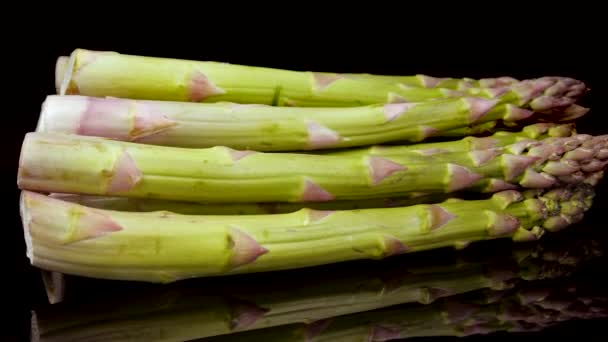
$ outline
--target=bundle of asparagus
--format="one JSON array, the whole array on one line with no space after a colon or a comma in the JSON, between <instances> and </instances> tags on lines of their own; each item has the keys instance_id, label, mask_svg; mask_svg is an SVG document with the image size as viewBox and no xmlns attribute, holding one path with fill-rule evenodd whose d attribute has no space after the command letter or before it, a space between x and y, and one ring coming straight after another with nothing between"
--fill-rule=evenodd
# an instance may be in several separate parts
<instances>
[{"instance_id":1,"label":"bundle of asparagus","mask_svg":"<svg viewBox=\"0 0 608 342\"><path fill-rule=\"evenodd\" d=\"M536 280L568 277L578 269L602 255L606 241L595 234L570 236L566 234L557 234L556 238L512 246L495 244L489 249L478 246L433 260L423 253L404 255L381 265L367 265L346 269L328 266L297 272L279 272L233 281L221 278L201 284L201 280L192 280L154 288L119 288L110 295L94 298L89 295L93 288L109 289L107 282L68 277L69 296L63 304L42 307L35 310L31 320L39 341L111 340L116 341L181 341L268 328L297 323L304 324L406 303L430 304L452 296L486 288L498 291L508 290Z\"/></svg>"},{"instance_id":2,"label":"bundle of asparagus","mask_svg":"<svg viewBox=\"0 0 608 342\"><path fill-rule=\"evenodd\" d=\"M59 57L55 75L60 94L47 97L35 132L28 133L23 141L17 183L23 191L20 204L28 255L33 265L49 271L99 278L167 283L187 278L292 269L360 259L378 259L408 252L451 246L460 248L473 241L503 238L527 242L580 221L593 202L596 187L608 163L608 135L594 136L576 132L575 120L589 111L576 102L588 91L583 82L565 77L544 77L522 80L505 77L478 80L434 78L426 75L396 76L293 71L219 63L125 55L76 49L69 58Z\"/></svg>"}]
</instances>

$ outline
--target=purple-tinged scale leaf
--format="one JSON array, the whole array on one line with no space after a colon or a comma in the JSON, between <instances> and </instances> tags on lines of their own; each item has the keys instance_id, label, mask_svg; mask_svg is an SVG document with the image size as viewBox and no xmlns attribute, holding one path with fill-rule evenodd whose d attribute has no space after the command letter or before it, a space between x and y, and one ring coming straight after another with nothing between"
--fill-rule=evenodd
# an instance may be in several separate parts
<instances>
[{"instance_id":1,"label":"purple-tinged scale leaf","mask_svg":"<svg viewBox=\"0 0 608 342\"><path fill-rule=\"evenodd\" d=\"M539 173L528 168L524 174L519 184L527 188L539 189L540 188L547 188L553 186L558 181L553 176L543 173Z\"/></svg>"},{"instance_id":2,"label":"purple-tinged scale leaf","mask_svg":"<svg viewBox=\"0 0 608 342\"><path fill-rule=\"evenodd\" d=\"M512 184L500 179L490 179L488 183L488 185L484 190L484 192L488 193L492 193L507 190L515 190L519 188L517 185Z\"/></svg>"},{"instance_id":3,"label":"purple-tinged scale leaf","mask_svg":"<svg viewBox=\"0 0 608 342\"><path fill-rule=\"evenodd\" d=\"M435 204L429 206L428 213L428 230L435 230L443 226L456 217L455 215L449 212L440 206Z\"/></svg>"},{"instance_id":4,"label":"purple-tinged scale leaf","mask_svg":"<svg viewBox=\"0 0 608 342\"><path fill-rule=\"evenodd\" d=\"M405 102L401 103L393 103L385 104L383 108L385 118L387 122L392 121L402 116L406 112L415 106L415 103L410 103Z\"/></svg>"},{"instance_id":5,"label":"purple-tinged scale leaf","mask_svg":"<svg viewBox=\"0 0 608 342\"><path fill-rule=\"evenodd\" d=\"M559 145L544 144L537 146L531 147L528 151L527 155L537 157L541 160L555 160L560 159L561 155L565 152L565 148L563 146Z\"/></svg>"},{"instance_id":6,"label":"purple-tinged scale leaf","mask_svg":"<svg viewBox=\"0 0 608 342\"><path fill-rule=\"evenodd\" d=\"M321 202L333 200L336 198L320 186L309 179L305 179L304 184L304 188L302 198L302 202Z\"/></svg>"},{"instance_id":7,"label":"purple-tinged scale leaf","mask_svg":"<svg viewBox=\"0 0 608 342\"><path fill-rule=\"evenodd\" d=\"M591 173L600 171L604 169L607 164L608 166L608 160L604 161L597 160L593 160L588 163L584 164L581 168L584 172L588 172Z\"/></svg>"},{"instance_id":8,"label":"purple-tinged scale leaf","mask_svg":"<svg viewBox=\"0 0 608 342\"><path fill-rule=\"evenodd\" d=\"M250 155L258 153L256 151L248 150L237 150L229 148L228 148L231 158L234 162L236 162Z\"/></svg>"},{"instance_id":9,"label":"purple-tinged scale leaf","mask_svg":"<svg viewBox=\"0 0 608 342\"><path fill-rule=\"evenodd\" d=\"M343 78L342 76L337 74L323 73L312 73L313 79L313 86L314 90L319 91L323 91L333 83Z\"/></svg>"},{"instance_id":10,"label":"purple-tinged scale leaf","mask_svg":"<svg viewBox=\"0 0 608 342\"><path fill-rule=\"evenodd\" d=\"M371 180L373 185L376 185L383 181L386 178L397 172L407 170L407 167L392 161L386 158L377 156L370 156L369 159L369 164Z\"/></svg>"},{"instance_id":11,"label":"purple-tinged scale leaf","mask_svg":"<svg viewBox=\"0 0 608 342\"><path fill-rule=\"evenodd\" d=\"M493 100L482 98L477 98L471 97L465 99L469 107L469 123L473 123L477 122L493 108L498 102L498 100Z\"/></svg>"},{"instance_id":12,"label":"purple-tinged scale leaf","mask_svg":"<svg viewBox=\"0 0 608 342\"><path fill-rule=\"evenodd\" d=\"M113 171L113 174L108 186L107 191L109 193L125 192L131 190L142 180L143 176L142 172L140 171L135 162L127 151L124 151L118 158Z\"/></svg>"},{"instance_id":13,"label":"purple-tinged scale leaf","mask_svg":"<svg viewBox=\"0 0 608 342\"><path fill-rule=\"evenodd\" d=\"M469 187L484 177L472 172L468 169L462 166L454 164L448 164L448 174L449 178L447 188L447 192L453 192L461 190Z\"/></svg>"},{"instance_id":14,"label":"purple-tinged scale leaf","mask_svg":"<svg viewBox=\"0 0 608 342\"><path fill-rule=\"evenodd\" d=\"M529 148L540 145L541 143L537 141L531 140L526 139L526 140L519 141L511 144L505 147L506 150L513 154L520 155L528 148Z\"/></svg>"},{"instance_id":15,"label":"purple-tinged scale leaf","mask_svg":"<svg viewBox=\"0 0 608 342\"><path fill-rule=\"evenodd\" d=\"M188 100L192 102L199 102L211 96L225 94L224 90L218 87L206 77L206 75L198 71L197 71L192 74L190 80L188 92Z\"/></svg>"},{"instance_id":16,"label":"purple-tinged scale leaf","mask_svg":"<svg viewBox=\"0 0 608 342\"><path fill-rule=\"evenodd\" d=\"M564 159L572 160L577 161L582 161L591 160L594 156L595 152L591 149L583 148L582 147L565 153L564 155Z\"/></svg>"},{"instance_id":17,"label":"purple-tinged scale leaf","mask_svg":"<svg viewBox=\"0 0 608 342\"><path fill-rule=\"evenodd\" d=\"M130 133L131 138L134 142L139 139L165 131L177 125L177 122L168 118L153 106L146 103L136 103L136 109L134 125L133 129Z\"/></svg>"},{"instance_id":18,"label":"purple-tinged scale leaf","mask_svg":"<svg viewBox=\"0 0 608 342\"><path fill-rule=\"evenodd\" d=\"M563 161L550 161L546 163L542 170L542 171L554 176L561 176L571 174L579 170L579 167L573 163L569 163L565 160Z\"/></svg>"},{"instance_id":19,"label":"purple-tinged scale leaf","mask_svg":"<svg viewBox=\"0 0 608 342\"><path fill-rule=\"evenodd\" d=\"M420 126L418 126L418 127L420 131L420 140L424 140L430 137L432 137L439 133L441 131L437 129L430 126L426 126L422 125Z\"/></svg>"},{"instance_id":20,"label":"purple-tinged scale leaf","mask_svg":"<svg viewBox=\"0 0 608 342\"><path fill-rule=\"evenodd\" d=\"M504 176L507 181L511 181L523 173L528 167L532 165L540 159L534 156L513 155L509 154L504 154L502 157L504 165Z\"/></svg>"},{"instance_id":21,"label":"purple-tinged scale leaf","mask_svg":"<svg viewBox=\"0 0 608 342\"><path fill-rule=\"evenodd\" d=\"M474 150L469 153L469 155L470 155L474 165L478 167L483 165L497 157L501 152L497 149L487 149L485 150Z\"/></svg>"},{"instance_id":22,"label":"purple-tinged scale leaf","mask_svg":"<svg viewBox=\"0 0 608 342\"><path fill-rule=\"evenodd\" d=\"M230 266L234 268L254 262L261 256L269 252L266 248L262 247L253 237L239 229L234 227L232 227L229 234L228 244L228 248L232 250L232 255L230 259Z\"/></svg>"},{"instance_id":23,"label":"purple-tinged scale leaf","mask_svg":"<svg viewBox=\"0 0 608 342\"><path fill-rule=\"evenodd\" d=\"M402 243L399 239L391 235L384 235L385 254L386 256L390 256L402 254L406 253L409 249L406 245Z\"/></svg>"},{"instance_id":24,"label":"purple-tinged scale leaf","mask_svg":"<svg viewBox=\"0 0 608 342\"><path fill-rule=\"evenodd\" d=\"M307 125L308 135L308 148L313 149L318 149L329 148L334 146L341 141L340 135L336 132L329 128L313 121L309 121L306 125Z\"/></svg>"},{"instance_id":25,"label":"purple-tinged scale leaf","mask_svg":"<svg viewBox=\"0 0 608 342\"><path fill-rule=\"evenodd\" d=\"M330 210L322 210L308 209L308 215L309 221L314 223L320 221L334 213L336 211Z\"/></svg>"},{"instance_id":26,"label":"purple-tinged scale leaf","mask_svg":"<svg viewBox=\"0 0 608 342\"><path fill-rule=\"evenodd\" d=\"M608 159L608 149L601 149L597 152L596 157L597 159L603 160Z\"/></svg>"},{"instance_id":27,"label":"purple-tinged scale leaf","mask_svg":"<svg viewBox=\"0 0 608 342\"><path fill-rule=\"evenodd\" d=\"M65 229L70 233L65 238L64 242L69 244L80 241L97 238L107 234L123 230L123 227L101 211L93 208L82 206L35 192L24 190L22 193L22 200L25 207L32 207L40 203L50 206L57 207L59 211L68 211L73 215L70 221L70 226ZM29 216L23 215L25 228L27 229L31 223L40 223L49 219L44 215L38 215L36 210L28 210Z\"/></svg>"},{"instance_id":28,"label":"purple-tinged scale leaf","mask_svg":"<svg viewBox=\"0 0 608 342\"><path fill-rule=\"evenodd\" d=\"M418 77L422 85L426 88L432 88L436 87L439 83L447 79L445 78L441 78L425 75L418 75Z\"/></svg>"},{"instance_id":29,"label":"purple-tinged scale leaf","mask_svg":"<svg viewBox=\"0 0 608 342\"><path fill-rule=\"evenodd\" d=\"M504 94L510 90L510 88L508 87L498 87L494 88L489 88L485 89L486 94L493 98L496 98Z\"/></svg>"},{"instance_id":30,"label":"purple-tinged scale leaf","mask_svg":"<svg viewBox=\"0 0 608 342\"><path fill-rule=\"evenodd\" d=\"M585 115L589 112L590 109L576 104L573 104L564 110L564 114L560 119L560 121L569 121L577 119Z\"/></svg>"},{"instance_id":31,"label":"purple-tinged scale leaf","mask_svg":"<svg viewBox=\"0 0 608 342\"><path fill-rule=\"evenodd\" d=\"M490 236L502 236L509 235L516 231L520 226L520 222L516 217L506 214L499 214L492 211L486 211L486 215L488 216L489 224L487 227Z\"/></svg>"},{"instance_id":32,"label":"purple-tinged scale leaf","mask_svg":"<svg viewBox=\"0 0 608 342\"><path fill-rule=\"evenodd\" d=\"M534 112L533 111L522 108L509 104L508 103L506 113L503 117L503 120L510 121L519 121L528 118L534 114Z\"/></svg>"}]
</instances>

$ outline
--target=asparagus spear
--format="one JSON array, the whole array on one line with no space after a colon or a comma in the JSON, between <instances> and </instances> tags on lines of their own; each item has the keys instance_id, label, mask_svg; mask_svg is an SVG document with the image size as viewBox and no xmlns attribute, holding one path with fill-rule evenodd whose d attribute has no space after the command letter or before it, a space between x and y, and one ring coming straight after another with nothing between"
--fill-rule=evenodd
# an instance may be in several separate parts
<instances>
[{"instance_id":1,"label":"asparagus spear","mask_svg":"<svg viewBox=\"0 0 608 342\"><path fill-rule=\"evenodd\" d=\"M393 208L329 211L305 209L286 214L258 215L184 215L167 212L134 213L95 209L28 191L22 192L21 212L30 261L35 266L46 270L91 277L166 283L186 278L292 269L352 260L385 258L392 255L458 245L464 242L509 237L517 241L538 239L545 230L557 231L581 220L592 203L594 188L580 183L577 187L553 189L549 191L529 190L523 194L513 190L503 191L483 200L447 200L439 204L426 204Z\"/></svg>"},{"instance_id":2,"label":"asparagus spear","mask_svg":"<svg viewBox=\"0 0 608 342\"><path fill-rule=\"evenodd\" d=\"M313 341L317 342L330 341L386 341L419 337L459 336L484 335L499 331L518 332L532 332L542 330L569 320L607 318L608 314L606 307L608 300L604 294L598 295L596 291L585 291L580 281L568 279L555 280L526 283L509 291L503 292L483 290L468 294L446 298L430 305L405 305L317 321L310 324L290 325L195 340L200 342L275 341Z\"/></svg>"},{"instance_id":3,"label":"asparagus spear","mask_svg":"<svg viewBox=\"0 0 608 342\"><path fill-rule=\"evenodd\" d=\"M204 149L194 149L149 145L118 141L96 137L34 132L26 135L22 148L17 182L21 189L48 192L114 196L200 202L244 203L263 202L323 202L333 200L351 200L407 196L419 193L450 193L467 190L473 192L493 192L511 188L517 183L525 187L545 188L564 183L586 182L593 184L599 180L608 161L608 136L579 135L565 138L550 138L525 145L515 144L498 149L477 151L460 151L428 155L412 152L387 155L346 156L240 151L221 146Z\"/></svg>"},{"instance_id":4,"label":"asparagus spear","mask_svg":"<svg viewBox=\"0 0 608 342\"><path fill-rule=\"evenodd\" d=\"M317 210L327 210L354 209L405 206L426 203L437 203L452 197L461 197L459 193L448 194L417 194L395 198L384 198L362 200L296 203L210 203L175 201L140 198L97 196L70 194L52 194L53 197L95 208L125 211L140 211L144 212L164 210L185 214L221 214L225 215L244 214L284 213L296 211L305 207ZM489 137L480 138L476 137L468 137L458 141L420 144L410 146L390 147L393 152L402 151L414 151L420 153L431 151L442 151L447 152L477 150L507 146L516 143L529 142L533 139L538 140L550 137L569 137L577 133L573 124L560 124L540 123L524 127L521 131L514 132L500 131ZM368 149L357 149L345 152L330 152L334 154L376 154L378 149L387 148L379 145Z\"/></svg>"},{"instance_id":5,"label":"asparagus spear","mask_svg":"<svg viewBox=\"0 0 608 342\"><path fill-rule=\"evenodd\" d=\"M355 108L325 108L277 107L262 105L245 105L230 103L194 103L167 101L153 101L77 96L52 96L47 97L43 105L37 130L43 132L77 134L113 138L118 140L169 146L201 148L219 146L260 151L291 151L351 147L398 141L419 142L446 132L465 127L471 124L479 124L501 120L514 122L532 117L534 113L508 104L496 105L496 101L474 98L465 98L415 103L380 105L371 105ZM559 116L554 116L549 120L559 120Z\"/></svg>"},{"instance_id":6,"label":"asparagus spear","mask_svg":"<svg viewBox=\"0 0 608 342\"><path fill-rule=\"evenodd\" d=\"M138 99L175 101L257 103L270 105L307 107L359 106L378 103L415 102L431 99L468 95L493 97L499 95L504 100L521 106L526 104L533 110L542 111L556 107L560 108L572 105L587 90L584 83L574 79L562 77L550 77L526 80L502 89L467 89L463 92L448 89L415 87L367 78L354 78L333 73L296 71L213 62L196 61L121 54L113 51L94 51L76 48L71 55L61 88L61 95L76 94L101 97L107 96Z\"/></svg>"},{"instance_id":7,"label":"asparagus spear","mask_svg":"<svg viewBox=\"0 0 608 342\"><path fill-rule=\"evenodd\" d=\"M204 283L194 280L148 289L136 287L113 294L106 294L92 298L89 294L92 288L108 288L104 282L68 283L69 292L77 291L80 285L84 297L73 296L60 305L37 308L33 320L42 341L54 341L103 339L116 341L137 340L179 341L296 323L302 323L381 308L397 304L418 302L428 304L441 298L484 288L507 290L523 281L567 276L587 261L597 257L602 253L600 242L588 237L578 237L574 239L550 239L534 244L516 244L514 257L507 248L493 248L491 256L473 246L466 253L462 252L440 259L433 259L424 254L403 256L379 265L362 265L358 267L322 267L286 274L281 272L253 278L237 279L228 278ZM459 260L464 255L467 260ZM163 334L154 333L162 330Z\"/></svg>"},{"instance_id":8,"label":"asparagus spear","mask_svg":"<svg viewBox=\"0 0 608 342\"><path fill-rule=\"evenodd\" d=\"M464 90L472 88L502 88L514 85L522 81L509 76L490 78L474 79L465 77L460 79L445 77L436 77L428 75L420 74L408 76L382 75L365 73L343 73L344 77L364 79L381 80L390 83L396 83L408 86L430 88L440 88L460 90ZM59 56L56 63L58 69L63 71L60 73L56 73L55 77L58 82L58 94L70 57L68 56ZM559 79L556 77L544 77L547 78ZM585 90L581 88L579 91Z\"/></svg>"}]
</instances>

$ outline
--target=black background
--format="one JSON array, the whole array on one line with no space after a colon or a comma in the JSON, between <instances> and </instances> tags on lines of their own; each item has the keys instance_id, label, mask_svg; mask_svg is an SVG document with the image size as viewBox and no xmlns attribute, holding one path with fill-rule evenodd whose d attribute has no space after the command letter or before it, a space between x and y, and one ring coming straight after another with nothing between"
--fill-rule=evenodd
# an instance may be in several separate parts
<instances>
[{"instance_id":1,"label":"black background","mask_svg":"<svg viewBox=\"0 0 608 342\"><path fill-rule=\"evenodd\" d=\"M3 94L2 121L3 154L1 167L4 199L2 237L5 273L3 280L3 312L8 315L3 332L9 340L23 340L29 325L27 313L32 306L46 300L38 273L28 266L18 213L16 179L17 163L24 133L34 130L42 102L46 95L54 93L54 67L57 56L67 55L75 48L118 51L122 53L201 60L212 60L243 64L302 70L405 75L420 73L441 76L481 78L508 75L519 78L553 75L569 76L585 81L592 91L586 100L592 111L579 122L579 131L592 134L607 134L605 70L601 22L594 20L594 9L569 3L561 14L545 10L533 14L523 5L511 14L497 16L498 7L487 7L485 13L476 13L483 8L459 14L448 9L430 8L423 13L387 4L378 11L365 9L357 16L342 12L301 12L303 18L296 19L296 13L302 10L297 4L283 8L281 13L265 17L241 12L239 16L231 10L188 13L187 9L168 23L167 16L155 18L129 15L100 13L106 19L97 21L78 15L53 16L52 20L41 22L33 20L4 28L10 49L4 49L3 77L5 90ZM596 337L607 322L568 324L546 333L554 335ZM603 220L598 218L596 224L603 225Z\"/></svg>"}]
</instances>

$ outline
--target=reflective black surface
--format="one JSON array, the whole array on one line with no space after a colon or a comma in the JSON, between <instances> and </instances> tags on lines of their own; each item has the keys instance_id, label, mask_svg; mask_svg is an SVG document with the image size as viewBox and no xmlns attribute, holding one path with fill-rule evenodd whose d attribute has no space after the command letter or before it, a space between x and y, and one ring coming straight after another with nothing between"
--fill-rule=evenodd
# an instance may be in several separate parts
<instances>
[{"instance_id":1,"label":"reflective black surface","mask_svg":"<svg viewBox=\"0 0 608 342\"><path fill-rule=\"evenodd\" d=\"M494 241L475 244L462 251L442 250L401 256L379 262L356 262L304 270L197 280L163 286L73 278L66 278L64 301L49 305L40 271L29 266L17 209L16 168L23 134L34 129L43 98L54 91L53 77L55 58L77 47L101 50L117 50L125 53L219 61L293 69L394 74L422 74L479 77L507 74L519 78L553 75L571 76L584 81L593 89L586 103L593 111L579 122L579 131L592 134L608 134L605 117L604 86L594 60L598 57L587 48L590 38L577 35L575 40L565 32L546 36L535 46L523 46L530 31L512 31L498 40L496 31L490 38L464 42L460 39L433 40L432 36L417 37L385 34L373 39L362 38L364 29L347 31L257 40L250 37L205 36L206 40L162 46L148 36L150 44L133 47L133 43L84 44L80 42L58 44L56 40L39 39L20 44L10 73L15 73L13 89L23 95L14 100L14 121L8 133L10 157L4 160L3 178L10 181L5 193L13 194L6 206L11 218L5 226L4 251L7 255L4 289L7 318L6 340L29 340L31 322L35 322L35 334L43 341L69 341L69 337L88 337L82 341L140 341L201 339L207 341L305 341L306 336L315 336L321 341L366 341L408 337L410 341L425 340L440 334L444 340L470 334L466 339L538 337L601 339L602 328L607 324L608 293L603 276L607 270L608 241L604 213L608 205L608 187L605 180L599 187L594 206L583 222L564 232L535 243L514 246L509 241ZM564 48L563 41L574 43L577 48ZM361 44L374 42L373 48L363 49Z\"/></svg>"},{"instance_id":2,"label":"reflective black surface","mask_svg":"<svg viewBox=\"0 0 608 342\"><path fill-rule=\"evenodd\" d=\"M184 281L165 286L65 277L65 296L59 304L37 306L32 317L34 332L40 341L181 341L198 339L205 341L374 341L435 336L481 336L492 334L537 332L584 320L605 320L608 316L608 292L593 273L605 271L608 236L594 226L580 225L569 231L550 236L538 242L514 244L505 240L473 244L461 252L446 249L400 256L381 261L367 261L311 268L303 270Z\"/></svg>"}]
</instances>

